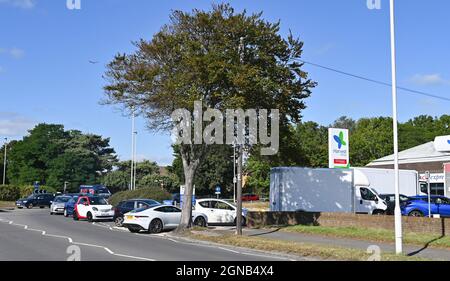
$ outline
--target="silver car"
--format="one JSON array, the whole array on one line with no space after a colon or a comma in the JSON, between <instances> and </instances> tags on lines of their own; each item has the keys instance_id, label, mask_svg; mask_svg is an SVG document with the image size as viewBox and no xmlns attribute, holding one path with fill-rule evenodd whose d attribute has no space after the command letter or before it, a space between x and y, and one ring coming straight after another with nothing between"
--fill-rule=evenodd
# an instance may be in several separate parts
<instances>
[{"instance_id":1,"label":"silver car","mask_svg":"<svg viewBox=\"0 0 450 281\"><path fill-rule=\"evenodd\" d=\"M62 214L64 213L65 203L68 202L71 198L70 196L66 196L62 195L63 196L59 196L55 197L50 207L50 215L57 214Z\"/></svg>"}]
</instances>

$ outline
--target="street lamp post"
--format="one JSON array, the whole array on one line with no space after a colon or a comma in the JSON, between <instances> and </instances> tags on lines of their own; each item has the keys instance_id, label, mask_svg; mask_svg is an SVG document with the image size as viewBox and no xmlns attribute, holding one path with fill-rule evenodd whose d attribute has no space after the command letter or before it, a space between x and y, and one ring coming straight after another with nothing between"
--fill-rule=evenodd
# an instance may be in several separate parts
<instances>
[{"instance_id":1,"label":"street lamp post","mask_svg":"<svg viewBox=\"0 0 450 281\"><path fill-rule=\"evenodd\" d=\"M131 142L131 164L130 168L131 172L130 177L130 190L133 190L133 186L134 180L133 181L134 175L134 152L135 146L134 148L135 130L135 114L134 107L132 107L132 123Z\"/></svg>"},{"instance_id":2,"label":"street lamp post","mask_svg":"<svg viewBox=\"0 0 450 281\"><path fill-rule=\"evenodd\" d=\"M243 153L243 149L244 143L238 143L237 150L238 148L237 169L237 180L236 195L237 199L236 218L236 235L242 235L242 187ZM242 36L240 39L239 49L240 63L242 64L244 61L244 52L245 50L244 39ZM237 132L238 136L241 132ZM238 130L243 129L238 127Z\"/></svg>"},{"instance_id":3,"label":"street lamp post","mask_svg":"<svg viewBox=\"0 0 450 281\"><path fill-rule=\"evenodd\" d=\"M7 156L7 139L5 136L4 141L5 139L4 150L4 155L3 172L3 185L7 184L6 183L6 172Z\"/></svg>"},{"instance_id":4,"label":"street lamp post","mask_svg":"<svg viewBox=\"0 0 450 281\"><path fill-rule=\"evenodd\" d=\"M390 30L391 52L392 92L393 112L393 127L394 149L394 158L395 180L395 212L394 210L395 218L395 235L396 253L399 254L403 253L402 240L402 226L400 205L399 176L398 142L397 103L397 94L396 71L396 61L395 38L395 33L394 0L390 0Z\"/></svg>"}]
</instances>

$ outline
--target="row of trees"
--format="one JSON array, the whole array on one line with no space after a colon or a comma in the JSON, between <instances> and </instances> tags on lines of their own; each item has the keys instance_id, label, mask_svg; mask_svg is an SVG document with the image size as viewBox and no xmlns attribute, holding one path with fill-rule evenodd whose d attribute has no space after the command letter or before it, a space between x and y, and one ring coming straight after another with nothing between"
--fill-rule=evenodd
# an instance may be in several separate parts
<instances>
[{"instance_id":1,"label":"row of trees","mask_svg":"<svg viewBox=\"0 0 450 281\"><path fill-rule=\"evenodd\" d=\"M98 135L90 134L84 134L77 130L65 130L63 125L47 124L40 124L30 130L28 135L21 140L17 141L13 141L8 144L7 167L7 175L6 182L15 185L31 185L36 182L40 184L55 188L61 190L65 182L69 182L68 186L69 190L76 190L80 184L93 184L97 183L109 172L118 161L114 149L110 147L108 138L104 138ZM0 160L3 164L3 153Z\"/></svg>"},{"instance_id":2,"label":"row of trees","mask_svg":"<svg viewBox=\"0 0 450 281\"><path fill-rule=\"evenodd\" d=\"M136 188L147 187L161 188L171 193L179 192L179 188L180 182L177 176L169 173L164 174L160 172L160 167L154 162L146 160L138 162L136 166ZM131 161L123 161L115 164L115 169L104 176L101 183L109 188L111 192L127 190L130 186L131 174Z\"/></svg>"},{"instance_id":3,"label":"row of trees","mask_svg":"<svg viewBox=\"0 0 450 281\"><path fill-rule=\"evenodd\" d=\"M290 126L289 130L283 132L280 141L281 148L278 157L262 157L257 153L252 153L246 167L246 172L249 176L247 189L265 194L269 191L269 177L270 167L279 166L328 167L328 128L332 127L349 129L350 153L350 164L355 167L364 166L372 161L393 153L393 144L392 117L363 118L356 120L343 116L337 119L334 123L327 126L320 125L315 122L302 122ZM433 140L437 136L450 134L450 116L433 117L422 115L414 118L404 123L399 123L399 151L404 150Z\"/></svg>"}]
</instances>

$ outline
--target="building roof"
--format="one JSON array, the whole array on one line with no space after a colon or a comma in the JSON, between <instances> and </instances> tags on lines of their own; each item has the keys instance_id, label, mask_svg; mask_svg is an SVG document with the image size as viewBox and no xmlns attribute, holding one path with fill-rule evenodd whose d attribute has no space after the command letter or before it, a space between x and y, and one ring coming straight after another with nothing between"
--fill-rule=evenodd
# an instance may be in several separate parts
<instances>
[{"instance_id":1,"label":"building roof","mask_svg":"<svg viewBox=\"0 0 450 281\"><path fill-rule=\"evenodd\" d=\"M436 162L450 162L450 151L438 151L435 142L432 141L403 151L399 152L399 164L417 163ZM368 164L367 166L373 166L390 165L394 164L394 154L375 160Z\"/></svg>"}]
</instances>

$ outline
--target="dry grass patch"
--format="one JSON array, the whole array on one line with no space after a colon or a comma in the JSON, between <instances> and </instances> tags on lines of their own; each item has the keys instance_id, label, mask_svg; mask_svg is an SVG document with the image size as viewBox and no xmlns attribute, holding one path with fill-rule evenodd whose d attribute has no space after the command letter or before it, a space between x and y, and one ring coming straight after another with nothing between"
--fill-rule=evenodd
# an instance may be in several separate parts
<instances>
[{"instance_id":1,"label":"dry grass patch","mask_svg":"<svg viewBox=\"0 0 450 281\"><path fill-rule=\"evenodd\" d=\"M329 260L363 261L368 261L371 255L363 251L354 249L335 247L329 247L321 245L301 243L263 238L243 236L239 237L234 235L210 236L196 232L189 234L189 237L196 239L228 245L272 252L284 253L307 257L319 258ZM426 259L414 257L402 256L398 256L392 253L382 253L381 258L384 261L425 261Z\"/></svg>"}]
</instances>

